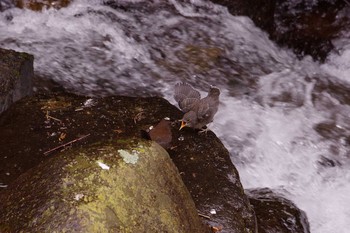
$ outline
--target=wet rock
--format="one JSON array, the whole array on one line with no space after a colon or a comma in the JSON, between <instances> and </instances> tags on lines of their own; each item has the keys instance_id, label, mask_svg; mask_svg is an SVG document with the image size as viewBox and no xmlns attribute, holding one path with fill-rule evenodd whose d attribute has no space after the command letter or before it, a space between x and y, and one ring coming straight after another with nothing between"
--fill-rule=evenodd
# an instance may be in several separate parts
<instances>
[{"instance_id":1,"label":"wet rock","mask_svg":"<svg viewBox=\"0 0 350 233\"><path fill-rule=\"evenodd\" d=\"M341 166L341 163L339 161L325 157L326 156L320 156L320 159L318 160L318 164L323 167L328 168L332 168L337 166ZM338 148L334 148L335 150Z\"/></svg>"},{"instance_id":2,"label":"wet rock","mask_svg":"<svg viewBox=\"0 0 350 233\"><path fill-rule=\"evenodd\" d=\"M270 233L274 232L283 233L310 233L309 224L305 212L301 210L293 203L285 198L278 195L274 193L270 190L266 188L266 189L249 190L247 194L252 205L253 205L255 213L257 218L258 228L258 233Z\"/></svg>"},{"instance_id":3,"label":"wet rock","mask_svg":"<svg viewBox=\"0 0 350 233\"><path fill-rule=\"evenodd\" d=\"M92 98L67 94L56 94L46 95L37 94L33 97L24 99L15 104L0 117L0 147L0 183L11 186L20 175L51 157L60 156L60 151L87 146L94 143L103 141L123 144L126 139L134 138L138 140L141 136L141 132L157 124L166 117L170 117L170 125L172 140L169 144L168 152L180 172L181 176L193 199L198 210L204 215L208 215L210 219L202 218L206 223L223 228L221 232L255 232L255 221L253 212L240 182L238 173L231 161L228 152L218 138L211 132L200 134L193 130L189 129L178 131L180 126L178 120L182 118L182 112L162 98L111 97L99 98ZM217 214L210 214L210 209L215 209ZM0 192L7 189L2 188Z\"/></svg>"},{"instance_id":4,"label":"wet rock","mask_svg":"<svg viewBox=\"0 0 350 233\"><path fill-rule=\"evenodd\" d=\"M350 105L350 87L349 83L343 81L335 77L319 77L315 78L315 85L312 94L312 100L315 105L317 105L321 103L330 103L326 107L328 108L333 105L333 106L338 103L343 104ZM335 100L328 100L324 98L333 99ZM325 96L325 92L327 95L329 96Z\"/></svg>"},{"instance_id":5,"label":"wet rock","mask_svg":"<svg viewBox=\"0 0 350 233\"><path fill-rule=\"evenodd\" d=\"M188 128L179 131L179 123L173 132L173 138L178 139L173 141L173 146L169 151L170 155L177 167L196 204L197 208L201 213L210 217L210 219L205 219L210 225L217 226L222 226L223 228L220 232L230 233L233 232L256 232L254 214L240 182L239 175L236 169L231 162L229 154L227 150L213 132L209 132L200 134L195 130ZM212 208L217 213L211 214Z\"/></svg>"},{"instance_id":6,"label":"wet rock","mask_svg":"<svg viewBox=\"0 0 350 233\"><path fill-rule=\"evenodd\" d=\"M25 96L32 94L33 65L33 56L26 53L21 53L11 50L1 49L0 47L0 109L0 113L6 110L11 104Z\"/></svg>"},{"instance_id":7,"label":"wet rock","mask_svg":"<svg viewBox=\"0 0 350 233\"><path fill-rule=\"evenodd\" d=\"M345 136L349 136L347 135L346 134L346 130L340 127L337 127L336 123L333 121L325 121L319 123L314 126L314 130L317 132L323 137L330 140L333 139L338 139Z\"/></svg>"},{"instance_id":8,"label":"wet rock","mask_svg":"<svg viewBox=\"0 0 350 233\"><path fill-rule=\"evenodd\" d=\"M333 39L338 37L341 31L350 30L350 21L348 12L350 9L346 1L340 0L301 1L291 1L279 0L277 2L275 14L275 31L271 35L273 40L275 40L281 45L283 45L293 49L298 56L310 55L315 59L322 61L324 61L328 54L334 47L332 43Z\"/></svg>"},{"instance_id":9,"label":"wet rock","mask_svg":"<svg viewBox=\"0 0 350 233\"><path fill-rule=\"evenodd\" d=\"M24 8L29 9L35 11L41 11L45 8L47 9L53 7L51 8L59 9L65 7L66 7L70 4L71 0L15 0L15 3L16 7L20 8Z\"/></svg>"},{"instance_id":10,"label":"wet rock","mask_svg":"<svg viewBox=\"0 0 350 233\"><path fill-rule=\"evenodd\" d=\"M256 100L261 104L265 106L280 106L287 109L297 108L304 105L304 103L307 98L307 87L305 83L306 80L300 80L300 77L293 77L295 78L290 77L287 79L279 76L281 74L272 74L263 78L265 79L260 85L259 92L264 93L264 95L258 93Z\"/></svg>"},{"instance_id":11,"label":"wet rock","mask_svg":"<svg viewBox=\"0 0 350 233\"><path fill-rule=\"evenodd\" d=\"M312 93L312 98L313 104L317 110L318 110L328 118L328 121L321 122L314 126L314 129L323 137L329 140L341 140L345 138L347 142L350 137L350 120L349 116L350 112L350 85L343 81L334 77L319 77L314 80L315 84Z\"/></svg>"},{"instance_id":12,"label":"wet rock","mask_svg":"<svg viewBox=\"0 0 350 233\"><path fill-rule=\"evenodd\" d=\"M124 143L113 143L89 146L67 151L55 156L19 177L0 197L1 220L0 231L5 233L10 232L190 232L199 233L206 232L209 228L201 222L189 193L185 187L177 170L166 151L157 144L143 141L131 140Z\"/></svg>"},{"instance_id":13,"label":"wet rock","mask_svg":"<svg viewBox=\"0 0 350 233\"><path fill-rule=\"evenodd\" d=\"M223 0L212 0L212 2L226 6L231 14L236 15L244 15L250 17L256 25L269 33L271 39L275 41L280 45L290 48L300 57L307 55L311 55L314 59L324 61L328 54L334 47L332 43L333 39L339 37L341 32L350 30L350 21L349 16L350 6L347 2L342 0L300 1L273 0L267 1L243 1L237 0L233 1Z\"/></svg>"},{"instance_id":14,"label":"wet rock","mask_svg":"<svg viewBox=\"0 0 350 233\"><path fill-rule=\"evenodd\" d=\"M224 6L228 8L229 12L234 15L245 15L250 17L254 22L257 26L268 32L273 32L274 24L274 14L275 10L276 0L271 0L265 1L261 0L257 1L251 0L246 1L242 0L210 0L213 2Z\"/></svg>"},{"instance_id":15,"label":"wet rock","mask_svg":"<svg viewBox=\"0 0 350 233\"><path fill-rule=\"evenodd\" d=\"M0 0L0 12L2 12L10 8L14 7L14 4L12 0Z\"/></svg>"}]
</instances>

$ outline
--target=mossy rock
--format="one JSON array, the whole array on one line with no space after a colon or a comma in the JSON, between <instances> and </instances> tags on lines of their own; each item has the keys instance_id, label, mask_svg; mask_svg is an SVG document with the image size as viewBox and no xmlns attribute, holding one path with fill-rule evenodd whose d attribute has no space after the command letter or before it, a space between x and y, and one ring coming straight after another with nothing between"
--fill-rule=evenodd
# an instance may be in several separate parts
<instances>
[{"instance_id":1,"label":"mossy rock","mask_svg":"<svg viewBox=\"0 0 350 233\"><path fill-rule=\"evenodd\" d=\"M183 113L165 99L158 97L145 98L116 96L101 98L92 98L64 93L58 94L39 94L29 97L17 102L0 117L0 149L2 153L0 157L0 183L9 187L0 189L0 193L7 191L21 174L53 157L60 155L60 149L77 149L81 147L85 148L101 141L118 145L121 149L129 145L132 139L139 140L145 136L147 129L154 125L156 129L159 122L168 117L166 130L158 130L156 137L161 142L167 141L167 151L178 169L183 180L193 199L197 209L204 215L208 215L210 219L202 218L203 222L213 226L222 227L221 233L241 232L250 233L255 232L255 220L254 213L242 186L238 173L230 159L229 153L220 140L210 131L205 134L199 134L195 130L188 128L179 131L180 124L178 120L182 118ZM62 146L85 135L90 135L82 140L76 141L68 146ZM209 214L211 209L215 209L217 213L213 215ZM163 173L168 171L157 166L153 169L162 169ZM51 150L60 145L59 149Z\"/></svg>"},{"instance_id":2,"label":"mossy rock","mask_svg":"<svg viewBox=\"0 0 350 233\"><path fill-rule=\"evenodd\" d=\"M132 140L120 147L112 143L101 145L92 145L58 154L50 159L23 174L0 195L0 232L132 232L206 232L207 228L201 222L189 193L184 185L178 172L166 151L156 143L139 140Z\"/></svg>"}]
</instances>

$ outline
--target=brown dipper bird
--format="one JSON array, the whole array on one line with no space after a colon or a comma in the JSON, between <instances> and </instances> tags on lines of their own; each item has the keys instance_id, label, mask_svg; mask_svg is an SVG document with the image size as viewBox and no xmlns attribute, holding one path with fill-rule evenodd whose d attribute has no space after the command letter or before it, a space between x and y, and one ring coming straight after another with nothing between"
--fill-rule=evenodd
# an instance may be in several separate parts
<instances>
[{"instance_id":1,"label":"brown dipper bird","mask_svg":"<svg viewBox=\"0 0 350 233\"><path fill-rule=\"evenodd\" d=\"M213 118L217 111L218 111L220 90L216 87L211 86L207 96L200 100L200 93L187 83L177 83L175 87L174 99L178 102L179 106L185 114L184 115L181 121L181 125L180 130L184 127L190 127L196 129L201 129L205 126L213 121Z\"/></svg>"}]
</instances>

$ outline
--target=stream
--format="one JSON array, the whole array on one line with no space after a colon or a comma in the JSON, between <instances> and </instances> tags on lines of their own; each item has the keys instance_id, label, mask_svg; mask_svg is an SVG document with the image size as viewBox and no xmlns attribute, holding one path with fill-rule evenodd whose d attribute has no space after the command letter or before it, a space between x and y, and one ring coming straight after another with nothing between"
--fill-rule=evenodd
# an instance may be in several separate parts
<instances>
[{"instance_id":1,"label":"stream","mask_svg":"<svg viewBox=\"0 0 350 233\"><path fill-rule=\"evenodd\" d=\"M204 94L212 84L221 88L221 101L218 112L209 128L215 132L229 150L233 162L239 171L244 189L267 187L293 201L298 207L306 212L312 233L347 233L350 220L350 107L335 97L325 80L329 80L350 85L350 32L346 32L334 41L335 48L322 64L307 56L300 60L291 50L278 46L247 17L230 15L226 8L209 2L199 0L185 1L169 0L165 1L149 0L128 1L107 5L101 0L75 0L67 7L59 10L49 9L41 12L12 8L0 13L0 47L30 53L35 56L34 66L35 74L39 79L50 79L72 92L95 96L117 95L144 96L161 95L175 105L172 89L177 82L186 81ZM316 88L321 81L324 87Z\"/></svg>"}]
</instances>

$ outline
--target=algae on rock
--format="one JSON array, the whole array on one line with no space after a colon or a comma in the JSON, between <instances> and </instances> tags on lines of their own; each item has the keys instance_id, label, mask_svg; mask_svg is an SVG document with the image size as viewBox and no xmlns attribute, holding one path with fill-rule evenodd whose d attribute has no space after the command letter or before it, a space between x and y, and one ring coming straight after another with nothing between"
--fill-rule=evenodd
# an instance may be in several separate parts
<instances>
[{"instance_id":1,"label":"algae on rock","mask_svg":"<svg viewBox=\"0 0 350 233\"><path fill-rule=\"evenodd\" d=\"M201 223L194 204L176 168L166 151L156 143L139 140L130 144L123 148L114 144L94 145L61 153L23 174L0 195L0 221L0 232L142 232L204 232L208 229ZM138 156L137 163L130 163L122 158L119 151L134 151ZM99 165L97 161L110 168L105 169Z\"/></svg>"}]
</instances>

